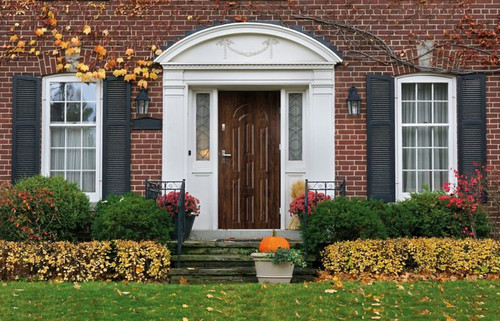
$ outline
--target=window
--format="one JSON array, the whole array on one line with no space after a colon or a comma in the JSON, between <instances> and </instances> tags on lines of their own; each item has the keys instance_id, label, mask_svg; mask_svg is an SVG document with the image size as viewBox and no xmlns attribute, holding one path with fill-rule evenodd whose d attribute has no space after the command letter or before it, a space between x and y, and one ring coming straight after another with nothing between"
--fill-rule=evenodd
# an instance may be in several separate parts
<instances>
[{"instance_id":1,"label":"window","mask_svg":"<svg viewBox=\"0 0 500 321\"><path fill-rule=\"evenodd\" d=\"M44 80L44 87L42 143L42 173L46 175L63 177L69 181L76 182L83 191L87 193L92 201L97 201L100 197L100 159L101 151L100 144L101 130L101 85L97 82L85 83L74 77L63 76L61 77L49 77Z\"/></svg>"},{"instance_id":2,"label":"window","mask_svg":"<svg viewBox=\"0 0 500 321\"><path fill-rule=\"evenodd\" d=\"M302 150L303 128L303 97L302 93L288 93L288 135L289 153L288 157L290 161L298 161L302 160Z\"/></svg>"},{"instance_id":3,"label":"window","mask_svg":"<svg viewBox=\"0 0 500 321\"><path fill-rule=\"evenodd\" d=\"M396 128L397 152L397 170L396 174L398 199L403 198L414 192L420 192L427 188L431 190L439 190L447 182L451 182L453 178L451 168L456 168L456 156L455 152L456 136L455 87L454 80L450 78L430 76L415 76L402 78L397 81L396 114L397 124Z\"/></svg>"},{"instance_id":4,"label":"window","mask_svg":"<svg viewBox=\"0 0 500 321\"><path fill-rule=\"evenodd\" d=\"M197 93L196 96L196 160L206 161L210 160L210 94L206 93Z\"/></svg>"}]
</instances>

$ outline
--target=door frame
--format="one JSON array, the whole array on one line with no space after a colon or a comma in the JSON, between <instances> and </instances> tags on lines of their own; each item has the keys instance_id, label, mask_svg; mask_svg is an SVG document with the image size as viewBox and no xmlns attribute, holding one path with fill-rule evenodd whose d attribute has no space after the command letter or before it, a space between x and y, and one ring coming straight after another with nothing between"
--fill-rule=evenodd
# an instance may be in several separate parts
<instances>
[{"instance_id":1,"label":"door frame","mask_svg":"<svg viewBox=\"0 0 500 321\"><path fill-rule=\"evenodd\" d=\"M280 223L281 229L285 229L288 221L289 188L293 181L307 178L313 180L331 180L335 179L334 146L335 127L334 122L334 66L342 60L337 54L316 40L298 31L275 25L260 23L244 23L223 25L205 29L183 39L168 49L155 60L163 66L163 87L162 180L187 179L187 190L201 200L201 214L195 221L194 230L218 230L217 186L218 172L217 156L202 163L194 161L188 152L193 150L195 119L194 95L199 91L211 93L211 115L218 115L218 90L280 90L280 135L281 145L280 160L281 216ZM287 92L303 91L303 111L303 161L287 161ZM210 151L218 151L218 136L211 133L218 128L217 117L210 117ZM273 46L262 51L251 51L274 38ZM207 55L208 50L213 54Z\"/></svg>"}]
</instances>

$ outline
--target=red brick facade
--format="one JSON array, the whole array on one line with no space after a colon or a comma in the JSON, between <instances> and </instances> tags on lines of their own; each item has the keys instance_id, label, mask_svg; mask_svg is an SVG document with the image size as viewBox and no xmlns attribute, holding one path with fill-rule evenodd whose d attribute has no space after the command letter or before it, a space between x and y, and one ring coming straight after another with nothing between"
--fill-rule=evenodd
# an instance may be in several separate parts
<instances>
[{"instance_id":1,"label":"red brick facade","mask_svg":"<svg viewBox=\"0 0 500 321\"><path fill-rule=\"evenodd\" d=\"M367 149L365 94L366 74L387 74L395 76L420 72L411 66L396 62L374 45L376 40L355 35L349 28L320 22L334 20L341 24L367 31L385 42L396 56L408 61L418 56L417 44L430 39L438 44L455 43L463 46L444 47L433 54L434 66L449 71L461 69L486 70L487 146L487 159L489 164L500 165L500 72L490 72L498 66L498 53L491 48L480 47L496 56L496 64L481 64L481 59L489 56L477 51L477 59L453 66L468 53L460 52L465 46L476 45L468 36L477 39L477 30L490 30L497 33L487 37L499 43L500 9L497 0L426 0L367 0L359 1L317 0L277 1L161 0L45 1L13 0L1 2L0 42L3 46L0 70L0 181L11 181L12 135L12 74L28 74L42 77L57 73L57 58L65 55L52 53L56 48L51 32L55 27L63 36L63 41L77 35L81 40L81 55L90 67L103 65L108 57L125 57L126 48L134 48L136 59L151 59L151 45L161 46L179 39L199 26L211 26L215 22L268 21L279 22L288 27L302 26L303 30L328 41L342 52L345 63L335 68L335 105L336 177L346 178L348 195L366 197ZM160 179L162 164L162 132L158 130L131 130L131 190L142 191L145 179ZM162 118L162 81L161 76L155 81L149 81L149 92L151 99L150 116ZM349 87L355 85L364 103L360 116L348 116L345 104ZM100 43L109 51L103 61L97 61L93 47ZM26 53L16 53L11 50L19 43L11 40L13 35L26 42ZM47 25L47 11L53 11L57 26ZM35 30L42 27L48 28L45 36L35 37ZM86 35L81 32L84 25L91 26L91 33ZM32 47L41 52L39 56L27 53ZM132 98L138 94L138 87L133 85ZM33 46L28 45L31 40L37 40Z\"/></svg>"}]
</instances>

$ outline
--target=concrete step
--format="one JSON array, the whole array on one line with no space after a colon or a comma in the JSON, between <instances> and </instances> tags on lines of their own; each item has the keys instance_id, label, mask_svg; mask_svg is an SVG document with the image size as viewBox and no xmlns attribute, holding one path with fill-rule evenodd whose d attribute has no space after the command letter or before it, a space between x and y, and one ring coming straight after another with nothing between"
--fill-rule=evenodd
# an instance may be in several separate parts
<instances>
[{"instance_id":1,"label":"concrete step","mask_svg":"<svg viewBox=\"0 0 500 321\"><path fill-rule=\"evenodd\" d=\"M255 282L258 281L256 276L255 267L250 267L215 268L173 268L170 272L170 283L180 283L181 278L191 284L223 283ZM312 268L295 268L292 282L297 282L312 281L316 274L316 270Z\"/></svg>"}]
</instances>

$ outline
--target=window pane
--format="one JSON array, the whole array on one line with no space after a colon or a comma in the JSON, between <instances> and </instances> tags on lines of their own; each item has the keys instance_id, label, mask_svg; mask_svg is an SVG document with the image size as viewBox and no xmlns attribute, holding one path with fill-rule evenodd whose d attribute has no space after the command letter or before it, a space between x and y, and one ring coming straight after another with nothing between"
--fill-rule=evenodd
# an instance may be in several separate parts
<instances>
[{"instance_id":1,"label":"window pane","mask_svg":"<svg viewBox=\"0 0 500 321\"><path fill-rule=\"evenodd\" d=\"M448 147L448 127L438 127L434 128L434 146L437 147Z\"/></svg>"},{"instance_id":2,"label":"window pane","mask_svg":"<svg viewBox=\"0 0 500 321\"><path fill-rule=\"evenodd\" d=\"M83 150L83 164L82 168L84 169L95 170L96 168L96 153L95 149L89 149L87 150Z\"/></svg>"},{"instance_id":3,"label":"window pane","mask_svg":"<svg viewBox=\"0 0 500 321\"><path fill-rule=\"evenodd\" d=\"M66 121L69 122L79 122L81 121L80 112L80 108L81 104L79 103L68 103L67 106L66 117Z\"/></svg>"},{"instance_id":4,"label":"window pane","mask_svg":"<svg viewBox=\"0 0 500 321\"><path fill-rule=\"evenodd\" d=\"M434 150L434 169L440 169L447 170L448 168L448 150L446 149L438 149Z\"/></svg>"},{"instance_id":5,"label":"window pane","mask_svg":"<svg viewBox=\"0 0 500 321\"><path fill-rule=\"evenodd\" d=\"M55 127L51 128L51 147L64 147L65 145L65 130L64 128L60 128Z\"/></svg>"},{"instance_id":6,"label":"window pane","mask_svg":"<svg viewBox=\"0 0 500 321\"><path fill-rule=\"evenodd\" d=\"M411 193L416 192L416 173L412 171L408 172L404 171L403 174L403 192L407 193Z\"/></svg>"},{"instance_id":7,"label":"window pane","mask_svg":"<svg viewBox=\"0 0 500 321\"><path fill-rule=\"evenodd\" d=\"M403 147L415 147L416 145L416 134L417 128L407 127L403 127L402 130L402 141Z\"/></svg>"},{"instance_id":8,"label":"window pane","mask_svg":"<svg viewBox=\"0 0 500 321\"><path fill-rule=\"evenodd\" d=\"M96 100L97 87L95 83L83 83L82 86L82 101L88 101L95 102Z\"/></svg>"},{"instance_id":9,"label":"window pane","mask_svg":"<svg viewBox=\"0 0 500 321\"><path fill-rule=\"evenodd\" d=\"M290 93L289 96L289 154L289 160L293 161L302 160L302 120L303 116L302 95L301 93Z\"/></svg>"},{"instance_id":10,"label":"window pane","mask_svg":"<svg viewBox=\"0 0 500 321\"><path fill-rule=\"evenodd\" d=\"M431 147L431 128L427 127L419 127L421 128L417 128L417 136L418 146L423 147Z\"/></svg>"},{"instance_id":11,"label":"window pane","mask_svg":"<svg viewBox=\"0 0 500 321\"><path fill-rule=\"evenodd\" d=\"M434 99L437 100L448 100L448 84L446 83L437 83L435 84L434 85Z\"/></svg>"},{"instance_id":12,"label":"window pane","mask_svg":"<svg viewBox=\"0 0 500 321\"><path fill-rule=\"evenodd\" d=\"M416 153L415 149L403 149L403 170L410 169L416 169L416 156L415 158Z\"/></svg>"},{"instance_id":13,"label":"window pane","mask_svg":"<svg viewBox=\"0 0 500 321\"><path fill-rule=\"evenodd\" d=\"M415 100L415 84L404 83L403 85L402 83L402 100Z\"/></svg>"},{"instance_id":14,"label":"window pane","mask_svg":"<svg viewBox=\"0 0 500 321\"><path fill-rule=\"evenodd\" d=\"M434 105L434 123L448 123L448 103L444 102L435 102Z\"/></svg>"},{"instance_id":15,"label":"window pane","mask_svg":"<svg viewBox=\"0 0 500 321\"><path fill-rule=\"evenodd\" d=\"M77 169L81 169L81 150L79 149L67 149L66 169L70 169L74 170Z\"/></svg>"},{"instance_id":16,"label":"window pane","mask_svg":"<svg viewBox=\"0 0 500 321\"><path fill-rule=\"evenodd\" d=\"M51 103L50 112L50 121L53 122L64 122L64 103Z\"/></svg>"},{"instance_id":17,"label":"window pane","mask_svg":"<svg viewBox=\"0 0 500 321\"><path fill-rule=\"evenodd\" d=\"M402 105L402 122L405 123L415 123L416 121L416 116L415 103L411 102L403 102Z\"/></svg>"},{"instance_id":18,"label":"window pane","mask_svg":"<svg viewBox=\"0 0 500 321\"><path fill-rule=\"evenodd\" d=\"M448 180L448 172L446 171L440 171L438 172L434 172L434 190L440 190Z\"/></svg>"},{"instance_id":19,"label":"window pane","mask_svg":"<svg viewBox=\"0 0 500 321\"><path fill-rule=\"evenodd\" d=\"M65 178L64 177L64 172L58 171L51 171L50 174L50 176L56 176Z\"/></svg>"},{"instance_id":20,"label":"window pane","mask_svg":"<svg viewBox=\"0 0 500 321\"><path fill-rule=\"evenodd\" d=\"M83 134L83 147L95 147L96 145L96 128L94 127L90 128L82 128Z\"/></svg>"},{"instance_id":21,"label":"window pane","mask_svg":"<svg viewBox=\"0 0 500 321\"><path fill-rule=\"evenodd\" d=\"M429 171L422 171L418 172L418 178L419 192L421 192L425 191L425 188L429 189L432 187L431 182L431 172Z\"/></svg>"},{"instance_id":22,"label":"window pane","mask_svg":"<svg viewBox=\"0 0 500 321\"><path fill-rule=\"evenodd\" d=\"M432 169L431 149L419 149L417 152L417 158L418 168L421 169Z\"/></svg>"},{"instance_id":23,"label":"window pane","mask_svg":"<svg viewBox=\"0 0 500 321\"><path fill-rule=\"evenodd\" d=\"M417 99L420 100L431 100L432 98L432 84L428 83L418 83L417 86Z\"/></svg>"},{"instance_id":24,"label":"window pane","mask_svg":"<svg viewBox=\"0 0 500 321\"><path fill-rule=\"evenodd\" d=\"M420 123L432 123L432 118L431 120L432 114L431 109L432 103L428 102L423 103L419 101L418 106L418 110L417 115L418 113L417 122Z\"/></svg>"},{"instance_id":25,"label":"window pane","mask_svg":"<svg viewBox=\"0 0 500 321\"><path fill-rule=\"evenodd\" d=\"M67 146L72 147L80 147L81 145L81 129L79 128L68 128L67 131Z\"/></svg>"},{"instance_id":26,"label":"window pane","mask_svg":"<svg viewBox=\"0 0 500 321\"><path fill-rule=\"evenodd\" d=\"M50 86L50 98L51 102L58 101L64 101L64 83L57 82L55 83L51 83Z\"/></svg>"},{"instance_id":27,"label":"window pane","mask_svg":"<svg viewBox=\"0 0 500 321\"><path fill-rule=\"evenodd\" d=\"M83 172L82 175L82 190L85 192L95 192L95 180L96 182L95 176L95 172Z\"/></svg>"},{"instance_id":28,"label":"window pane","mask_svg":"<svg viewBox=\"0 0 500 321\"><path fill-rule=\"evenodd\" d=\"M210 160L210 95L207 93L201 93L196 95L196 160Z\"/></svg>"},{"instance_id":29,"label":"window pane","mask_svg":"<svg viewBox=\"0 0 500 321\"><path fill-rule=\"evenodd\" d=\"M75 182L80 186L81 186L80 181L80 172L67 172L66 177L67 180L71 182Z\"/></svg>"},{"instance_id":30,"label":"window pane","mask_svg":"<svg viewBox=\"0 0 500 321\"><path fill-rule=\"evenodd\" d=\"M66 100L71 101L81 101L81 83L66 83Z\"/></svg>"},{"instance_id":31,"label":"window pane","mask_svg":"<svg viewBox=\"0 0 500 321\"><path fill-rule=\"evenodd\" d=\"M83 103L82 121L84 122L91 123L95 123L96 121L96 104L94 103Z\"/></svg>"},{"instance_id":32,"label":"window pane","mask_svg":"<svg viewBox=\"0 0 500 321\"><path fill-rule=\"evenodd\" d=\"M50 169L53 170L64 170L64 150L56 149L57 150L53 150L55 149L51 150L51 162Z\"/></svg>"}]
</instances>

